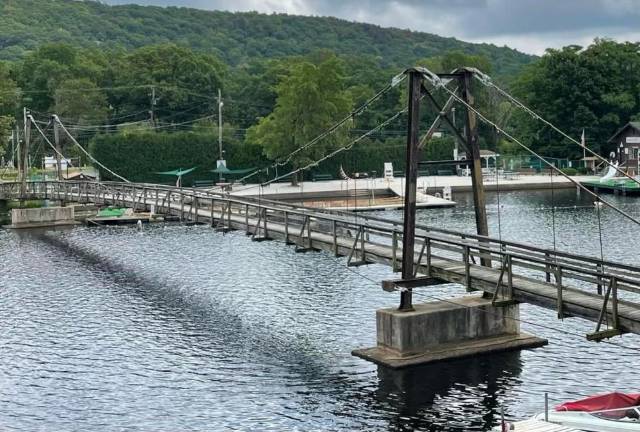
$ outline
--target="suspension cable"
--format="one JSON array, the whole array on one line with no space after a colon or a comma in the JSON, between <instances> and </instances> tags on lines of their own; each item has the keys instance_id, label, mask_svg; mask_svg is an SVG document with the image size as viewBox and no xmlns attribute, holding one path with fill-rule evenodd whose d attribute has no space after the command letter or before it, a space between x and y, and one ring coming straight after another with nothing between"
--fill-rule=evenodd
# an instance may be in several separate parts
<instances>
[{"instance_id":1,"label":"suspension cable","mask_svg":"<svg viewBox=\"0 0 640 432\"><path fill-rule=\"evenodd\" d=\"M28 118L36 128L43 138L48 145L52 148L54 152L64 160L66 160L66 163L72 167L73 167L73 165L70 158L66 158L56 147L56 146L52 144L38 125L34 120L32 115L29 115ZM47 129L51 123L50 121L49 123L45 129Z\"/></svg>"},{"instance_id":2,"label":"suspension cable","mask_svg":"<svg viewBox=\"0 0 640 432\"><path fill-rule=\"evenodd\" d=\"M591 191L581 184L564 173L542 156L504 130L494 122L489 119L459 96L445 86L442 80L435 76L430 75L425 73L425 79L432 83L435 87L441 87L449 93L469 110L475 113L482 121L495 128L511 141L515 143L530 153L543 162L558 174L566 178L575 185L607 206L639 226L640 221L635 218L623 210L605 200L601 199L599 195Z\"/></svg>"},{"instance_id":3,"label":"suspension cable","mask_svg":"<svg viewBox=\"0 0 640 432\"><path fill-rule=\"evenodd\" d=\"M54 115L53 118L60 126L62 129L77 147L88 157L95 163L108 172L118 178L127 183L130 183L130 181L118 174L108 168L96 159L80 145L77 141L69 132L56 115Z\"/></svg>"},{"instance_id":4,"label":"suspension cable","mask_svg":"<svg viewBox=\"0 0 640 432\"><path fill-rule=\"evenodd\" d=\"M315 144L338 130L342 126L353 119L354 117L363 113L369 105L381 98L387 92L401 83L406 77L404 72L393 77L392 81L366 101L360 106L317 136L309 141L273 163L265 168L259 169L245 176L237 181L242 182L270 168L286 165L298 153Z\"/></svg>"},{"instance_id":5,"label":"suspension cable","mask_svg":"<svg viewBox=\"0 0 640 432\"><path fill-rule=\"evenodd\" d=\"M278 176L266 182L262 183L263 185L267 185L282 179L298 173L303 170L309 169L318 165L322 162L333 157L338 154L346 150L350 150L355 144L379 130L383 128L403 114L407 112L406 107L378 125L364 134L361 135L347 144L333 151L321 158L311 162L304 166L291 171L286 174ZM245 190L251 188L246 188Z\"/></svg>"},{"instance_id":6,"label":"suspension cable","mask_svg":"<svg viewBox=\"0 0 640 432\"><path fill-rule=\"evenodd\" d=\"M601 161L612 167L619 173L631 180L640 186L640 181L622 170L617 166L601 156L569 135L528 107L519 100L495 84L489 76L474 68L473 73L474 77L485 86L493 88L506 98L532 116L535 120L539 120L567 139L574 143Z\"/></svg>"}]
</instances>

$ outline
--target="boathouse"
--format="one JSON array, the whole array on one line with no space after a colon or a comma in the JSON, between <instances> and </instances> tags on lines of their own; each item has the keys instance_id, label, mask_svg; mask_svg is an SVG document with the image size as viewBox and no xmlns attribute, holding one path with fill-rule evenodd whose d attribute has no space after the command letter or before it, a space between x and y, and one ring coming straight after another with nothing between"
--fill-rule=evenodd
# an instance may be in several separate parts
<instances>
[{"instance_id":1,"label":"boathouse","mask_svg":"<svg viewBox=\"0 0 640 432\"><path fill-rule=\"evenodd\" d=\"M640 162L640 122L630 122L620 129L608 140L608 144L615 145L615 157L623 168L631 175L638 175Z\"/></svg>"}]
</instances>

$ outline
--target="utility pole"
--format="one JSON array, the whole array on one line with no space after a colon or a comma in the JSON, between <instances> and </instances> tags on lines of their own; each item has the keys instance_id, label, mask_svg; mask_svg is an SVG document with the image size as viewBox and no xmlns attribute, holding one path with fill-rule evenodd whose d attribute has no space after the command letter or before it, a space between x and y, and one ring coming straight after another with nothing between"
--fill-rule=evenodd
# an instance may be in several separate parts
<instances>
[{"instance_id":1,"label":"utility pole","mask_svg":"<svg viewBox=\"0 0 640 432\"><path fill-rule=\"evenodd\" d=\"M402 241L402 279L406 281L414 278L414 258L416 211L416 195L419 152L419 126L421 91L423 79L422 73L414 69L408 70L409 78L409 96L406 157L406 172L405 181L403 234ZM408 288L401 292L399 311L413 311L412 300L412 290Z\"/></svg>"},{"instance_id":2,"label":"utility pole","mask_svg":"<svg viewBox=\"0 0 640 432\"><path fill-rule=\"evenodd\" d=\"M222 100L221 91L222 90L218 89L218 95L217 99L218 103L218 132L219 154L219 159L222 160L223 158L222 131L222 110L223 104Z\"/></svg>"},{"instance_id":3,"label":"utility pole","mask_svg":"<svg viewBox=\"0 0 640 432\"><path fill-rule=\"evenodd\" d=\"M155 88L155 86L152 86L151 89L152 90L151 94L150 111L149 109L150 119L150 123L153 128L157 127L156 126L155 115L155 107L157 103Z\"/></svg>"},{"instance_id":4,"label":"utility pole","mask_svg":"<svg viewBox=\"0 0 640 432\"><path fill-rule=\"evenodd\" d=\"M57 118L52 116L51 120L53 124L54 130L54 141L56 152L57 177L60 182L62 179L62 173L61 158L60 154L62 153L61 150L59 125L57 121L56 122Z\"/></svg>"},{"instance_id":5,"label":"utility pole","mask_svg":"<svg viewBox=\"0 0 640 432\"><path fill-rule=\"evenodd\" d=\"M219 87L218 91L218 95L217 99L218 105L218 134L219 156L217 166L218 169L222 166L226 166L226 163L224 161L224 155L222 139L222 111L223 103L221 94L221 90ZM223 174L219 172L219 180L222 181L223 179Z\"/></svg>"},{"instance_id":6,"label":"utility pole","mask_svg":"<svg viewBox=\"0 0 640 432\"><path fill-rule=\"evenodd\" d=\"M15 168L15 164L14 163L15 159L14 159L16 143L16 137L15 130L12 129L11 140L11 158L10 163L12 168Z\"/></svg>"},{"instance_id":7,"label":"utility pole","mask_svg":"<svg viewBox=\"0 0 640 432\"><path fill-rule=\"evenodd\" d=\"M27 117L28 113L26 106L23 110L24 132L24 140L20 157L20 162L21 168L20 177L21 185L20 189L21 197L22 198L26 197L27 184L28 168L29 143L30 141L30 130L31 124Z\"/></svg>"},{"instance_id":8,"label":"utility pole","mask_svg":"<svg viewBox=\"0 0 640 432\"><path fill-rule=\"evenodd\" d=\"M481 236L489 236L486 208L486 202L484 190L477 124L476 113L467 108L465 119L465 135L467 146L467 160L471 161L472 168L471 172L476 224L477 234ZM462 75L461 79L462 97L465 102L472 107L474 106L474 98L471 92L471 84L473 76L473 72L467 69L461 69ZM481 258L481 265L491 267L491 261L485 258Z\"/></svg>"},{"instance_id":9,"label":"utility pole","mask_svg":"<svg viewBox=\"0 0 640 432\"><path fill-rule=\"evenodd\" d=\"M19 130L19 123L17 117L16 120L15 131L16 143L15 152L12 154L13 168L18 170L18 174L19 176L20 168L20 158L21 144Z\"/></svg>"}]
</instances>

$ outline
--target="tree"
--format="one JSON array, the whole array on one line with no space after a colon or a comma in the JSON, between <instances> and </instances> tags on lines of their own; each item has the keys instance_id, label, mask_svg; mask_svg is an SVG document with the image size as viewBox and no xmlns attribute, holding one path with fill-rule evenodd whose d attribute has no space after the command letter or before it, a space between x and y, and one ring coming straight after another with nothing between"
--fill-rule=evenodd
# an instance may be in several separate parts
<instances>
[{"instance_id":1,"label":"tree","mask_svg":"<svg viewBox=\"0 0 640 432\"><path fill-rule=\"evenodd\" d=\"M527 67L514 83L514 92L533 109L578 141L584 128L588 147L607 155L606 142L615 131L640 113L640 43L621 43L604 39L597 39L586 50L579 46L570 46L557 50L550 48L538 62ZM545 155L559 157L578 157L582 155L580 147L540 124L528 115L522 113L517 117L519 129L527 142Z\"/></svg>"},{"instance_id":2,"label":"tree","mask_svg":"<svg viewBox=\"0 0 640 432\"><path fill-rule=\"evenodd\" d=\"M291 153L302 147L350 111L351 102L344 88L343 64L334 54L327 54L316 64L305 59L293 65L289 73L276 87L277 98L275 108L271 114L261 119L257 125L250 128L247 134L247 142L262 145L266 156L271 159L288 159ZM328 152L345 142L348 136L348 126L345 126L314 144L292 156L290 161L293 168L299 168L319 159ZM296 184L298 176L295 176L291 179Z\"/></svg>"},{"instance_id":3,"label":"tree","mask_svg":"<svg viewBox=\"0 0 640 432\"><path fill-rule=\"evenodd\" d=\"M173 123L178 123L199 116L210 115L218 110L215 98L218 89L222 87L222 78L225 72L225 67L217 58L211 55L197 53L187 48L171 44L158 45L143 47L132 52L125 57L123 66L116 76L117 84L113 94L114 103L125 112L137 112L151 109L153 89L155 89L156 102L153 107L157 119Z\"/></svg>"},{"instance_id":4,"label":"tree","mask_svg":"<svg viewBox=\"0 0 640 432\"><path fill-rule=\"evenodd\" d=\"M16 84L11 78L9 68L5 63L0 63L0 155L4 155L6 151L8 142L10 138L12 129L14 122L14 116L17 110L18 102L20 98L20 91Z\"/></svg>"},{"instance_id":5,"label":"tree","mask_svg":"<svg viewBox=\"0 0 640 432\"><path fill-rule=\"evenodd\" d=\"M96 84L85 78L67 80L61 83L56 90L54 96L54 112L58 115L66 122L81 126L92 125L100 125L107 119L108 111L108 105L106 95Z\"/></svg>"}]
</instances>

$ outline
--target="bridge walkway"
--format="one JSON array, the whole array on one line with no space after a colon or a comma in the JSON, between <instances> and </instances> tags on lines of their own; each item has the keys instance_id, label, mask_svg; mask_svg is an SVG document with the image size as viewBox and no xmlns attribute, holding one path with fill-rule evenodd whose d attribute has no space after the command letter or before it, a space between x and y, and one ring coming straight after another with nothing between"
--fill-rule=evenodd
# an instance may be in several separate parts
<instances>
[{"instance_id":1,"label":"bridge walkway","mask_svg":"<svg viewBox=\"0 0 640 432\"><path fill-rule=\"evenodd\" d=\"M586 336L595 340L627 332L640 334L640 267L601 260L592 257L540 248L534 246L418 225L416 232L416 249L413 256L417 271L414 280L382 283L385 289L392 291L444 283L462 284L469 291L482 291L497 304L528 303L556 311L559 318L575 316L596 322L596 331ZM157 185L83 182L30 183L28 195L32 198L46 198L148 209L177 215L184 220L207 224L220 230L244 230L254 241L279 240L295 245L297 251L324 250L339 256L347 256L348 265L355 266L376 263L390 266L398 271L402 256L402 222L342 212L307 208L256 198L239 198L219 193ZM14 196L16 188L8 184L0 184L0 198ZM482 258L491 260L492 268L479 265Z\"/></svg>"}]
</instances>

